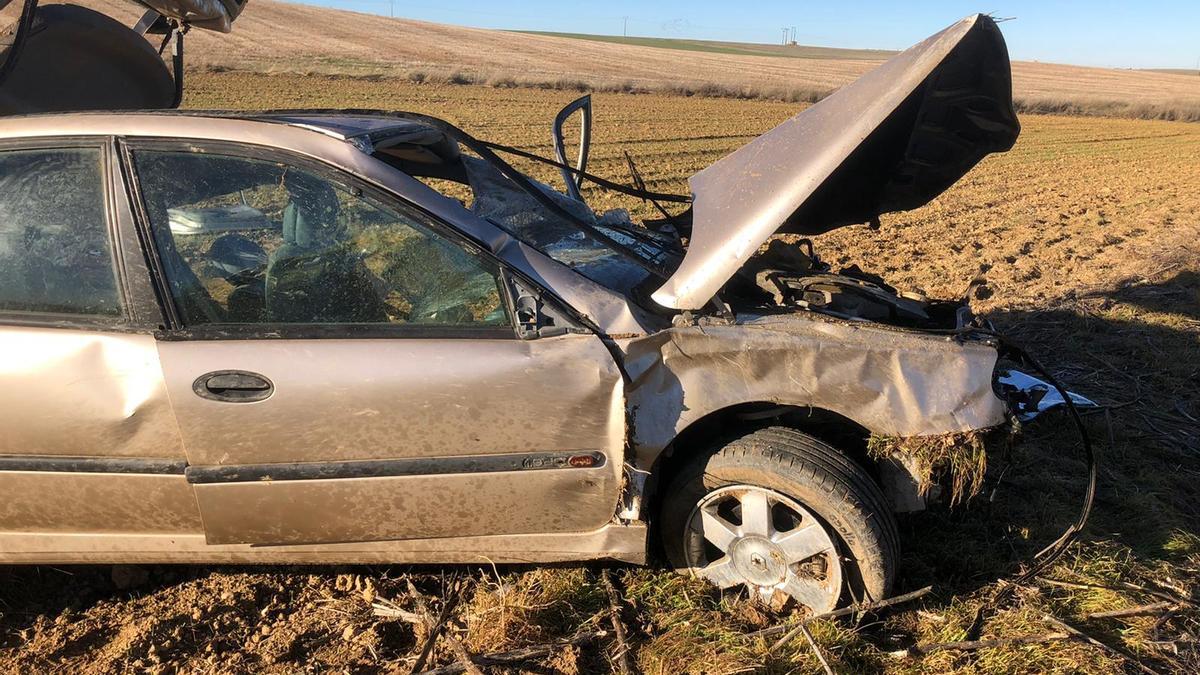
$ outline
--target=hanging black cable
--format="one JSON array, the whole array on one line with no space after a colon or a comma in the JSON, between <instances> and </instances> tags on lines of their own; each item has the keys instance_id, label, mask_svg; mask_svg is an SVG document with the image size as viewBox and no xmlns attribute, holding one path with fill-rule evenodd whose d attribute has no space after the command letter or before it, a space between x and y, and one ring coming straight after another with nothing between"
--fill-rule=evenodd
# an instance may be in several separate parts
<instances>
[{"instance_id":1,"label":"hanging black cable","mask_svg":"<svg viewBox=\"0 0 1200 675\"><path fill-rule=\"evenodd\" d=\"M483 144L497 151L517 156L564 170L568 171L606 189L637 198L672 203L692 203L692 197L674 194L653 192L642 189L634 188L610 181L590 173L545 157L513 147L487 141L479 141Z\"/></svg>"},{"instance_id":2,"label":"hanging black cable","mask_svg":"<svg viewBox=\"0 0 1200 675\"><path fill-rule=\"evenodd\" d=\"M1087 469L1087 486L1078 517L1059 538L1034 556L1033 565L1018 577L1017 584L1028 582L1058 560L1079 537L1093 512L1098 480L1098 460L1089 434L1080 413L1069 392L1041 363L1019 344L997 331L980 328L966 328L949 332L958 336L979 335L990 337L998 341L1003 349L1002 353L1031 368L1059 393L1080 436Z\"/></svg>"}]
</instances>

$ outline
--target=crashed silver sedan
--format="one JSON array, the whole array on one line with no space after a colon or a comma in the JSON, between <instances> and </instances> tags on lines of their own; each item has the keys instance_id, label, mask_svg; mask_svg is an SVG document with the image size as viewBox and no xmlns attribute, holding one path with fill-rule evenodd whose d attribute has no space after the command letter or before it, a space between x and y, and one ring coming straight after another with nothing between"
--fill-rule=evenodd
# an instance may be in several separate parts
<instances>
[{"instance_id":1,"label":"crashed silver sedan","mask_svg":"<svg viewBox=\"0 0 1200 675\"><path fill-rule=\"evenodd\" d=\"M0 117L0 563L235 562L239 563L538 562L610 559L641 563L660 546L671 565L767 601L826 611L848 598L887 598L896 572L900 543L893 513L922 508L929 479L902 456L868 452L868 439L942 436L994 429L1037 412L1046 385L1000 368L998 343L964 301L940 301L898 292L870 273L827 266L807 240L774 239L777 233L810 236L924 205L990 153L1008 150L1018 137L1007 53L995 22L979 15L949 27L692 178L683 198L612 184L586 173L586 140L578 164L566 162L561 121L576 111L591 125L586 99L563 112L556 126L565 191L532 180L501 157L515 150L480 141L445 122L418 114L292 111L267 113L109 112ZM625 213L594 213L579 190L587 180L665 205L662 220L633 224ZM170 79L137 95L170 106Z\"/></svg>"}]
</instances>

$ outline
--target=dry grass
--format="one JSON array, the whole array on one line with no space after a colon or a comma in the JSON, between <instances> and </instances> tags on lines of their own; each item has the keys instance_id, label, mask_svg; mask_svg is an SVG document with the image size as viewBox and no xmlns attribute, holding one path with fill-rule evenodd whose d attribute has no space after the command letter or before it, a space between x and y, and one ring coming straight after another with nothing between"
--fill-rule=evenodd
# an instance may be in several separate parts
<instances>
[{"instance_id":1,"label":"dry grass","mask_svg":"<svg viewBox=\"0 0 1200 675\"><path fill-rule=\"evenodd\" d=\"M818 249L836 266L860 264L904 288L957 297L982 267L994 292L978 308L1043 359L1063 382L1110 407L1086 418L1103 458L1099 501L1085 539L1048 573L1066 581L1109 584L1125 581L1200 597L1200 397L1195 384L1200 376L1200 199L1194 161L1200 154L1200 126L1169 122L1026 116L1024 137L1010 154L989 159L963 181L924 209L886 218L879 232L854 227L819 238ZM451 574L475 580L452 628L474 650L505 649L569 635L606 617L605 593L591 568L267 569L150 568L146 583L131 590L115 589L105 568L26 568L0 570L0 672L188 672L403 671L420 647L421 636L404 623L372 617L362 583L345 583L347 572L367 578L380 597L402 600L407 576L431 597L444 594ZM1004 578L1073 519L1081 494L1083 469L1074 432L1058 417L1030 427L1002 481L996 470L987 475L988 498L901 518L900 592L934 584L936 595L877 621L815 624L814 636L837 672L1112 673L1123 667L1117 658L1076 641L914 657L894 655L912 644L965 639L980 608L988 609L980 638L1008 638L1049 632L1043 613L1056 615L1164 670L1200 673L1200 612L1185 610L1156 629L1154 618L1087 620L1089 612L1145 604L1146 595L1126 590L1024 589L998 606L991 601ZM575 96L570 91L223 73L196 75L187 103L192 107L367 107L420 110L453 120L480 136L545 153L552 112ZM802 640L769 657L767 640L747 640L743 634L782 620L673 573L657 569L626 569L616 576L626 600L635 660L646 673L818 672L819 665ZM630 149L653 189L684 191L688 176L788 117L798 106L781 102L604 93L596 97L595 171L619 179L626 175L621 151ZM538 671L602 672L610 667L607 643L557 651ZM652 214L646 206L592 193L595 204ZM439 664L453 658L439 649Z\"/></svg>"},{"instance_id":2,"label":"dry grass","mask_svg":"<svg viewBox=\"0 0 1200 675\"><path fill-rule=\"evenodd\" d=\"M1109 117L1188 122L1200 122L1200 100L1175 100L1160 102L1144 102L1079 98L1075 99L1060 97L1019 97L1014 100L1018 112L1033 114L1046 114Z\"/></svg>"},{"instance_id":3,"label":"dry grass","mask_svg":"<svg viewBox=\"0 0 1200 675\"><path fill-rule=\"evenodd\" d=\"M941 482L949 486L949 501L951 506L956 506L979 495L983 489L988 466L989 446L998 450L998 444L989 444L989 432L977 432L906 438L872 436L868 439L867 450L870 456L877 460L892 458L910 462L915 467L921 494L928 497L933 487ZM1002 432L996 431L991 434L1003 436Z\"/></svg>"}]
</instances>

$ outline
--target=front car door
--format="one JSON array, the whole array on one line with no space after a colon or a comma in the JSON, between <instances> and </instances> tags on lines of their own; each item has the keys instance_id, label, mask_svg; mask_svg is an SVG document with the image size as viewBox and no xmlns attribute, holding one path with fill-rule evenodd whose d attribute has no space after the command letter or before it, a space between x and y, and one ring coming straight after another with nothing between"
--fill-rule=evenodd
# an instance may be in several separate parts
<instances>
[{"instance_id":1,"label":"front car door","mask_svg":"<svg viewBox=\"0 0 1200 675\"><path fill-rule=\"evenodd\" d=\"M305 544L513 534L587 532L609 524L618 502L625 436L622 382L619 370L599 337L572 327L554 337L520 339L514 325L509 276L491 256L418 209L332 169L297 157L228 144L199 147L131 141L125 156L153 243L171 324L158 343L166 384L186 450L188 480L194 487L209 544Z\"/></svg>"}]
</instances>

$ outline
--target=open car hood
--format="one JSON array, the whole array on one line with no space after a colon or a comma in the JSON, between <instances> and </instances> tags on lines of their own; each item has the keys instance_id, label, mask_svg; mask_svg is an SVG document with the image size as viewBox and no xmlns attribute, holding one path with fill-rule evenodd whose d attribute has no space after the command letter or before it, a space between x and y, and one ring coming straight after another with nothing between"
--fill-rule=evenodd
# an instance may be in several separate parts
<instances>
[{"instance_id":1,"label":"open car hood","mask_svg":"<svg viewBox=\"0 0 1200 675\"><path fill-rule=\"evenodd\" d=\"M920 208L949 188L989 153L1011 150L1021 130L1012 103L1011 69L1006 46L997 24L985 15L968 17L901 54L689 179L694 199L693 231L688 251L676 273L652 296L659 305L683 310L703 308L774 233L820 234L846 225L876 221L881 214Z\"/></svg>"}]
</instances>

